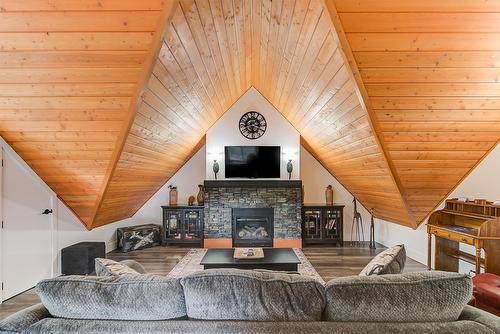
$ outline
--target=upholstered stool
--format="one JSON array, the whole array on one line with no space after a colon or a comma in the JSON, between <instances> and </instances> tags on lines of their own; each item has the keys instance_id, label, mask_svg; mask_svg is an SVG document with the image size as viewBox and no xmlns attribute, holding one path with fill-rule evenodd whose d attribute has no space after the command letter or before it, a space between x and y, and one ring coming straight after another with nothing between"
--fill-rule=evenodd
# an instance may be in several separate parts
<instances>
[{"instance_id":1,"label":"upholstered stool","mask_svg":"<svg viewBox=\"0 0 500 334\"><path fill-rule=\"evenodd\" d=\"M93 273L95 270L95 258L105 258L105 242L81 242L62 249L61 252L61 270L63 275L87 275Z\"/></svg>"},{"instance_id":2,"label":"upholstered stool","mask_svg":"<svg viewBox=\"0 0 500 334\"><path fill-rule=\"evenodd\" d=\"M500 317L500 276L495 275L490 273L484 273L477 275L472 279L474 288L473 293L475 301L474 302L474 306L494 314Z\"/></svg>"}]
</instances>

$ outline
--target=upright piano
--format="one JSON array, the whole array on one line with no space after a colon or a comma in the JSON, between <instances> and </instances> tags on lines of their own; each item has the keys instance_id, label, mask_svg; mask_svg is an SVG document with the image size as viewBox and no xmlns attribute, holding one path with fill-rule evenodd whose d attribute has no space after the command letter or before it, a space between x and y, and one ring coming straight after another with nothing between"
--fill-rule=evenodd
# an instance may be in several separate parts
<instances>
[{"instance_id":1,"label":"upright piano","mask_svg":"<svg viewBox=\"0 0 500 334\"><path fill-rule=\"evenodd\" d=\"M440 270L457 272L460 259L474 264L476 273L479 274L484 266L484 271L500 275L500 205L494 205L483 200L478 202L462 201L452 199L446 201L445 208L432 213L427 224L428 240L428 268L431 269L432 244L432 236L435 235L435 269ZM475 254L470 254L459 249L460 242L475 247ZM484 251L484 257L480 254Z\"/></svg>"}]
</instances>

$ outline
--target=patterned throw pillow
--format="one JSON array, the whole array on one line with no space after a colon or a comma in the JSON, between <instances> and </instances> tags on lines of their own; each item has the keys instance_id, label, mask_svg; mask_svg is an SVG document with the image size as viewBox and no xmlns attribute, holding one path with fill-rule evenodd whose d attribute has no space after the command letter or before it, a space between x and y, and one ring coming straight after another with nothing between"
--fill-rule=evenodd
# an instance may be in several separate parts
<instances>
[{"instance_id":1,"label":"patterned throw pillow","mask_svg":"<svg viewBox=\"0 0 500 334\"><path fill-rule=\"evenodd\" d=\"M109 259L101 258L95 258L95 270L97 276L118 276L126 274L138 274L138 271L135 270L126 265Z\"/></svg>"},{"instance_id":2,"label":"patterned throw pillow","mask_svg":"<svg viewBox=\"0 0 500 334\"><path fill-rule=\"evenodd\" d=\"M404 245L396 245L386 250L379 254L371 260L368 264L359 274L359 276L381 275L390 274L399 274L403 271L405 264L406 258L406 254L405 250Z\"/></svg>"}]
</instances>

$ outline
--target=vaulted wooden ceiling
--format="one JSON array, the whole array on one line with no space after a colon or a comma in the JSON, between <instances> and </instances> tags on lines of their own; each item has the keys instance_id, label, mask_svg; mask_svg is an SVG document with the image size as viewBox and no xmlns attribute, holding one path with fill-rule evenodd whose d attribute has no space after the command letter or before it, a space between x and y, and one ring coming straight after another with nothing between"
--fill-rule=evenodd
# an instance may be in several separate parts
<instances>
[{"instance_id":1,"label":"vaulted wooden ceiling","mask_svg":"<svg viewBox=\"0 0 500 334\"><path fill-rule=\"evenodd\" d=\"M148 0L50 0L0 0L0 133L90 229L133 215L184 163L204 141L204 133L251 85L261 92L301 133L304 145L368 209L374 208L377 217L415 228L500 139L498 71L500 5L491 2L471 0L452 1L326 0L188 0L174 1Z\"/></svg>"}]
</instances>

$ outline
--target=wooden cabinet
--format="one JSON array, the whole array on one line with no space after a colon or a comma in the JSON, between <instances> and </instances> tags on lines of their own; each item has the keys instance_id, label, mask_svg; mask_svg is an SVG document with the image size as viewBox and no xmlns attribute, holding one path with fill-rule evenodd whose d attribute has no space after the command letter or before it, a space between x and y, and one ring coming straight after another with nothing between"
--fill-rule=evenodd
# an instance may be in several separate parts
<instances>
[{"instance_id":1,"label":"wooden cabinet","mask_svg":"<svg viewBox=\"0 0 500 334\"><path fill-rule=\"evenodd\" d=\"M340 205L329 206L319 205L304 205L302 208L302 231L303 243L304 245L311 244L332 243L340 245L343 245L343 210L344 206Z\"/></svg>"},{"instance_id":2,"label":"wooden cabinet","mask_svg":"<svg viewBox=\"0 0 500 334\"><path fill-rule=\"evenodd\" d=\"M203 206L162 206L163 214L163 229L162 236L163 244L187 243L202 244L204 220L203 211L204 210Z\"/></svg>"}]
</instances>

